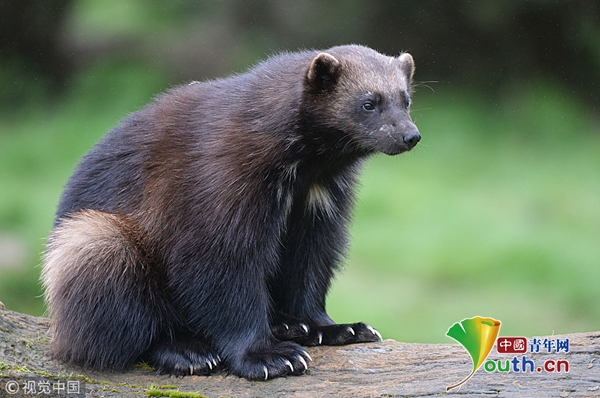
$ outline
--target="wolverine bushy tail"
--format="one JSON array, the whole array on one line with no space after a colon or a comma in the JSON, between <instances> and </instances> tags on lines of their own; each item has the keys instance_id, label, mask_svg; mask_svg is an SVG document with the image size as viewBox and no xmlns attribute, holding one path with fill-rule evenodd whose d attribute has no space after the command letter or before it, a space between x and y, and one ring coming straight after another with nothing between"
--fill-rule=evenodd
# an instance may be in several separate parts
<instances>
[{"instance_id":1,"label":"wolverine bushy tail","mask_svg":"<svg viewBox=\"0 0 600 398\"><path fill-rule=\"evenodd\" d=\"M53 319L53 338L51 353L54 358L82 366L99 369L109 366L118 370L127 368L146 350L161 331L160 327L163 311L160 306L166 301L156 296L164 290L156 284L165 279L158 275L150 275L157 270L147 264L150 260L140 247L133 224L126 217L93 210L84 210L60 220L52 232L44 259L42 277L46 290L46 300L50 314Z\"/></svg>"}]
</instances>

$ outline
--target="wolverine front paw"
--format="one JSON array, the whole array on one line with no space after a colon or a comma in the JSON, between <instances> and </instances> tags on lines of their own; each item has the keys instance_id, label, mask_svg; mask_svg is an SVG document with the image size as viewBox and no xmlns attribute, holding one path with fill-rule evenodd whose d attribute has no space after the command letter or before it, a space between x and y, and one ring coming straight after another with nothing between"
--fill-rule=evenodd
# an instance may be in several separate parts
<instances>
[{"instance_id":1,"label":"wolverine front paw","mask_svg":"<svg viewBox=\"0 0 600 398\"><path fill-rule=\"evenodd\" d=\"M369 325L362 323L355 323L353 324L339 324L320 327L313 329L302 344L307 346L324 345L342 345L358 343L373 342L382 341L382 336L378 331Z\"/></svg>"},{"instance_id":2,"label":"wolverine front paw","mask_svg":"<svg viewBox=\"0 0 600 398\"><path fill-rule=\"evenodd\" d=\"M278 340L285 341L294 341L300 343L304 339L308 337L311 329L308 324L290 316L283 314L278 314L279 318L277 323L271 325L271 331Z\"/></svg>"},{"instance_id":3,"label":"wolverine front paw","mask_svg":"<svg viewBox=\"0 0 600 398\"><path fill-rule=\"evenodd\" d=\"M278 340L285 341L292 341L304 346L331 345L343 345L347 344L382 341L382 337L380 333L372 327L364 323L344 324L335 324L323 326L319 326L310 322L306 322L287 314L281 313L277 313L275 322L271 326L271 330L273 334Z\"/></svg>"},{"instance_id":4,"label":"wolverine front paw","mask_svg":"<svg viewBox=\"0 0 600 398\"><path fill-rule=\"evenodd\" d=\"M248 353L239 361L230 365L229 372L238 376L251 380L266 380L287 375L299 375L304 374L308 369L307 361L313 361L309 354L300 346L292 342L281 342L275 344L269 348Z\"/></svg>"},{"instance_id":5,"label":"wolverine front paw","mask_svg":"<svg viewBox=\"0 0 600 398\"><path fill-rule=\"evenodd\" d=\"M368 325L363 323L347 324L337 324L325 326L309 326L305 323L300 322L286 321L271 327L274 336L280 340L288 341L292 341L305 346L330 345L340 345L369 342L376 342L382 340L381 334L375 329Z\"/></svg>"}]
</instances>

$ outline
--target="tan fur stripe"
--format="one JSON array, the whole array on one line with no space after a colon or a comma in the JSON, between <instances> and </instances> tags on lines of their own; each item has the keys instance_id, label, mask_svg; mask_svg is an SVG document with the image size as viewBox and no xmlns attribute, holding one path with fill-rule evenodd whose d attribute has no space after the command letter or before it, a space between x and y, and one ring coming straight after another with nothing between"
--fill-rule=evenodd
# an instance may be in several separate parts
<instances>
[{"instance_id":1,"label":"tan fur stripe","mask_svg":"<svg viewBox=\"0 0 600 398\"><path fill-rule=\"evenodd\" d=\"M337 210L335 204L331 195L327 189L321 185L315 182L310 188L307 197L307 209L315 213L320 210L328 216L333 217Z\"/></svg>"},{"instance_id":2,"label":"tan fur stripe","mask_svg":"<svg viewBox=\"0 0 600 398\"><path fill-rule=\"evenodd\" d=\"M124 271L123 266L129 264L135 264L135 248L125 240L122 227L124 222L119 216L98 211L86 210L74 214L60 223L54 230L49 240L44 258L42 277L43 283L46 289L46 301L52 314L53 304L58 292L80 275L85 272L88 277L117 277Z\"/></svg>"}]
</instances>

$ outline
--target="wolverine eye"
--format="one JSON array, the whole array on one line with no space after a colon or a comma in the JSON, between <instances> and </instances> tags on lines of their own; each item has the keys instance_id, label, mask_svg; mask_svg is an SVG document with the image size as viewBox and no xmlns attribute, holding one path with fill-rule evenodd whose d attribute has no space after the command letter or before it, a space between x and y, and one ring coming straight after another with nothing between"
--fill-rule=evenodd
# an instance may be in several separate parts
<instances>
[{"instance_id":1,"label":"wolverine eye","mask_svg":"<svg viewBox=\"0 0 600 398\"><path fill-rule=\"evenodd\" d=\"M371 112L375 110L375 106L372 102L368 101L362 104L362 109L368 112Z\"/></svg>"},{"instance_id":2,"label":"wolverine eye","mask_svg":"<svg viewBox=\"0 0 600 398\"><path fill-rule=\"evenodd\" d=\"M403 100L405 107L409 108L408 107L410 106L411 102L411 101L410 97L407 92L403 93Z\"/></svg>"}]
</instances>

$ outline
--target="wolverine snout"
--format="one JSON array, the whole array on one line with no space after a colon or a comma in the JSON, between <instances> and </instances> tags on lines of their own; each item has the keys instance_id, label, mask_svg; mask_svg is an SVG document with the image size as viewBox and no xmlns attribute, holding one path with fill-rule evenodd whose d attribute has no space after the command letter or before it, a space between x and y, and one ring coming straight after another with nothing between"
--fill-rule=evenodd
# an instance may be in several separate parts
<instances>
[{"instance_id":1,"label":"wolverine snout","mask_svg":"<svg viewBox=\"0 0 600 398\"><path fill-rule=\"evenodd\" d=\"M379 134L373 149L388 155L396 155L413 149L421 139L420 133L413 124L412 129L404 133L395 129L391 125L387 125L380 128L378 132Z\"/></svg>"},{"instance_id":2,"label":"wolverine snout","mask_svg":"<svg viewBox=\"0 0 600 398\"><path fill-rule=\"evenodd\" d=\"M418 130L413 130L415 131L410 131L403 136L403 139L404 143L408 148L410 150L415 147L420 140L421 140L421 136Z\"/></svg>"}]
</instances>

